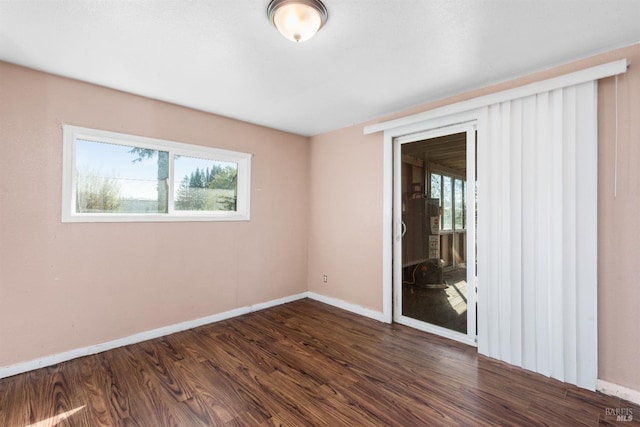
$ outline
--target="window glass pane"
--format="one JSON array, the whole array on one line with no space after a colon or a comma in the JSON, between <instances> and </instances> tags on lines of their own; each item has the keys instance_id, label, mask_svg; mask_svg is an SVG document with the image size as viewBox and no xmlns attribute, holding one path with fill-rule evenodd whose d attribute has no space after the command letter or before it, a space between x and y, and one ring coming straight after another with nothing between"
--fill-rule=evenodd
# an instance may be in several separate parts
<instances>
[{"instance_id":1,"label":"window glass pane","mask_svg":"<svg viewBox=\"0 0 640 427\"><path fill-rule=\"evenodd\" d=\"M455 211L455 229L464 229L464 216L463 193L463 189L462 180L458 179L455 179L454 184L454 189Z\"/></svg>"},{"instance_id":2,"label":"window glass pane","mask_svg":"<svg viewBox=\"0 0 640 427\"><path fill-rule=\"evenodd\" d=\"M78 139L76 139L76 213L167 213L168 152Z\"/></svg>"},{"instance_id":3,"label":"window glass pane","mask_svg":"<svg viewBox=\"0 0 640 427\"><path fill-rule=\"evenodd\" d=\"M452 204L453 202L453 187L452 178L447 176L443 176L443 192L442 199L443 215L443 219L442 230L451 230L453 225L453 208Z\"/></svg>"},{"instance_id":4,"label":"window glass pane","mask_svg":"<svg viewBox=\"0 0 640 427\"><path fill-rule=\"evenodd\" d=\"M431 198L436 198L440 199L441 195L441 175L435 174L431 174Z\"/></svg>"},{"instance_id":5,"label":"window glass pane","mask_svg":"<svg viewBox=\"0 0 640 427\"><path fill-rule=\"evenodd\" d=\"M178 155L174 157L174 210L189 211L235 211L237 199L237 185L238 163L224 162Z\"/></svg>"},{"instance_id":6,"label":"window glass pane","mask_svg":"<svg viewBox=\"0 0 640 427\"><path fill-rule=\"evenodd\" d=\"M467 184L466 180L464 181L463 182L463 196L462 194L463 202L463 228L466 228L467 223L466 225L467 218L466 220L467 210Z\"/></svg>"}]
</instances>

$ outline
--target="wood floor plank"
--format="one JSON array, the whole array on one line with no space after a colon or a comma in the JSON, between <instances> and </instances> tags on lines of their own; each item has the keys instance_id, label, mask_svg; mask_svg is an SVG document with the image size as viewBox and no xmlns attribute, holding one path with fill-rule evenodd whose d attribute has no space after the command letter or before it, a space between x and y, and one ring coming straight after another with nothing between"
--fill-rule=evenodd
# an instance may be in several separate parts
<instances>
[{"instance_id":1,"label":"wood floor plank","mask_svg":"<svg viewBox=\"0 0 640 427\"><path fill-rule=\"evenodd\" d=\"M88 421L96 427L103 426L111 426L116 424L109 411L108 396L100 386L103 381L100 356L93 355L75 360L71 362L65 363L68 370L64 372L68 378L71 388L75 393L74 405L85 405L83 410L87 412ZM74 374L70 372L71 369L78 369Z\"/></svg>"},{"instance_id":2,"label":"wood floor plank","mask_svg":"<svg viewBox=\"0 0 640 427\"><path fill-rule=\"evenodd\" d=\"M8 383L3 388L5 395L0 398L2 405L0 408L0 417L6 426L17 426L31 424L30 407L27 394L27 390L25 383L28 378L27 373L9 378L1 380L0 381Z\"/></svg>"},{"instance_id":3,"label":"wood floor plank","mask_svg":"<svg viewBox=\"0 0 640 427\"><path fill-rule=\"evenodd\" d=\"M306 299L231 319L0 380L0 427L24 427L48 420L58 426L353 426L547 425L639 425L640 407L599 393L593 393L478 355L474 348L396 324L387 325L314 301ZM633 422L621 422L610 414L617 408L627 408L635 414Z\"/></svg>"},{"instance_id":4,"label":"wood floor plank","mask_svg":"<svg viewBox=\"0 0 640 427\"><path fill-rule=\"evenodd\" d=\"M27 384L29 404L31 408L30 415L30 422L46 419L58 418L60 424L72 421L81 425L90 423L90 417L86 410L86 403L84 403L84 390L74 388L78 364L63 363L47 368L43 372L32 371L31 381Z\"/></svg>"}]
</instances>

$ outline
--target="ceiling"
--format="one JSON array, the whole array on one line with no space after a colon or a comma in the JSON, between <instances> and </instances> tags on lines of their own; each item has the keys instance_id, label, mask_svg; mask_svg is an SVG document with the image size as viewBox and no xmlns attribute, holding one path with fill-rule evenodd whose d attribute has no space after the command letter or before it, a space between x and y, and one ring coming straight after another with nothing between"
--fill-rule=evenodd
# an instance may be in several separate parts
<instances>
[{"instance_id":1,"label":"ceiling","mask_svg":"<svg viewBox=\"0 0 640 427\"><path fill-rule=\"evenodd\" d=\"M312 39L299 45L282 38L266 17L267 0L0 0L0 60L302 135L314 135L363 122L396 111L620 47L640 42L640 0L323 0L329 11L328 24Z\"/></svg>"},{"instance_id":2,"label":"ceiling","mask_svg":"<svg viewBox=\"0 0 640 427\"><path fill-rule=\"evenodd\" d=\"M467 164L466 154L467 138L467 134L464 132L453 134L407 143L402 145L402 157L409 156L432 165L439 167L439 173L446 173L457 176L466 176Z\"/></svg>"}]
</instances>

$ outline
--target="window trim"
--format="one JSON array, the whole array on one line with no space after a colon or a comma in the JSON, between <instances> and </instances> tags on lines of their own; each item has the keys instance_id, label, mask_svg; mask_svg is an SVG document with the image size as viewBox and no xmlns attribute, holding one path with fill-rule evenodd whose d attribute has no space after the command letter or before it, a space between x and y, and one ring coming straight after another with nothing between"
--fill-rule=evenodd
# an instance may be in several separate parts
<instances>
[{"instance_id":1,"label":"window trim","mask_svg":"<svg viewBox=\"0 0 640 427\"><path fill-rule=\"evenodd\" d=\"M63 124L62 205L62 222L162 222L215 221L249 221L250 217L251 155L252 154L166 140ZM77 213L75 208L77 175L75 171L76 159L76 139L82 139L106 143L164 151L169 152L169 172L168 213ZM217 161L237 163L238 167L236 211L183 211L174 209L174 155L179 155Z\"/></svg>"}]
</instances>

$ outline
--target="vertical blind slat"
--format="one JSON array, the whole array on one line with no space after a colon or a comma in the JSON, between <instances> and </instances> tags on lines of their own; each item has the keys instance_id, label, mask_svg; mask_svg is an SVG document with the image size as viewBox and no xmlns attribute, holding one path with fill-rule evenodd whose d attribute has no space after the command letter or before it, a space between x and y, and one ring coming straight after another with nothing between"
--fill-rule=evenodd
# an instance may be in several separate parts
<instances>
[{"instance_id":1,"label":"vertical blind slat","mask_svg":"<svg viewBox=\"0 0 640 427\"><path fill-rule=\"evenodd\" d=\"M554 245L550 246L550 290L549 297L550 317L549 321L550 345L550 375L564 382L564 361L563 314L564 303L563 282L563 250L565 243L564 238L554 239ZM563 148L563 95L562 90L557 90L552 93L553 114L552 118L552 131L551 136L552 144L550 160L551 181L556 186L552 194L550 232L552 236L562 236L564 208L563 203L563 163L564 159Z\"/></svg>"},{"instance_id":2,"label":"vertical blind slat","mask_svg":"<svg viewBox=\"0 0 640 427\"><path fill-rule=\"evenodd\" d=\"M523 166L522 149L522 100L511 101L510 139L511 153L510 162L511 166L509 180L511 186L510 227L510 249L512 262L510 267L511 303L511 332L512 364L522 366L522 321L523 317L522 303L523 299L522 282L522 184L521 171Z\"/></svg>"},{"instance_id":3,"label":"vertical blind slat","mask_svg":"<svg viewBox=\"0 0 640 427\"><path fill-rule=\"evenodd\" d=\"M597 379L592 373L597 371L597 104L591 99L597 99L596 82L577 85L577 141L579 145L579 159L577 163L578 185L577 197L578 223L579 228L577 232L578 243L577 276L577 318L578 372L577 385L587 388L595 389Z\"/></svg>"},{"instance_id":4,"label":"vertical blind slat","mask_svg":"<svg viewBox=\"0 0 640 427\"><path fill-rule=\"evenodd\" d=\"M489 148L488 143L492 136L485 130L490 129L489 122L489 106L480 110L478 117L478 128L485 131L478 131L477 142L477 178L478 184L477 188L478 196L478 225L485 223L484 227L478 226L477 233L477 260L478 291L477 289L478 320L477 324L478 348L479 353L493 357L489 351L489 342L493 333L489 328L489 306L488 289L491 285L485 284L489 277L487 268L490 263L489 254L489 235L490 231L487 227L488 222L487 218L491 208L490 195L480 183L488 181Z\"/></svg>"},{"instance_id":5,"label":"vertical blind slat","mask_svg":"<svg viewBox=\"0 0 640 427\"><path fill-rule=\"evenodd\" d=\"M499 231L500 239L497 243L499 247L499 258L501 262L499 273L500 277L500 288L498 292L500 297L500 323L501 327L499 337L501 359L512 364L511 337L511 300L511 279L510 271L502 265L512 265L512 253L510 249L511 237L510 219L511 193L510 189L511 181L503 179L498 182L500 186L500 209L496 212L499 216L497 227ZM511 103L503 102L500 110L501 120L496 120L500 123L499 152L500 165L496 168L502 176L512 176L510 157Z\"/></svg>"},{"instance_id":6,"label":"vertical blind slat","mask_svg":"<svg viewBox=\"0 0 640 427\"><path fill-rule=\"evenodd\" d=\"M543 93L536 96L536 117L534 145L535 149L534 167L528 171L534 175L530 178L536 183L536 191L534 195L535 215L534 223L535 231L533 243L535 250L535 278L533 282L535 289L535 301L528 302L535 305L536 337L535 349L536 357L536 371L549 377L549 332L548 327L549 317L548 292L549 282L549 256L550 246L556 243L549 231L549 215L551 207L549 203L549 194L555 190L550 183L550 122L549 93Z\"/></svg>"},{"instance_id":7,"label":"vertical blind slat","mask_svg":"<svg viewBox=\"0 0 640 427\"><path fill-rule=\"evenodd\" d=\"M522 271L523 299L522 303L523 317L522 331L523 343L523 367L530 370L536 371L536 319L535 304L531 304L536 300L536 283L537 275L535 270L536 262L535 244L536 238L536 210L535 197L536 193L535 170L535 138L536 108L535 95L523 99L523 118L522 122L523 152L524 159L521 171L521 176L523 181L522 230Z\"/></svg>"}]
</instances>

